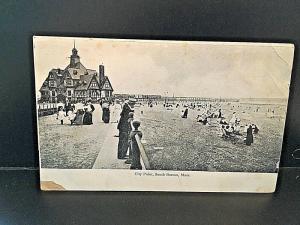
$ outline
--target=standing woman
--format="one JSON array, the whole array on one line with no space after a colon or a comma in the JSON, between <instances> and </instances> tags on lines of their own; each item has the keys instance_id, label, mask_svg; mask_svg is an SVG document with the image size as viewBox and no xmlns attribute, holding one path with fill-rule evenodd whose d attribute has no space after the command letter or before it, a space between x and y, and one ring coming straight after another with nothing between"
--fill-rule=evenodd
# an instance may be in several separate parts
<instances>
[{"instance_id":1,"label":"standing woman","mask_svg":"<svg viewBox=\"0 0 300 225\"><path fill-rule=\"evenodd\" d=\"M84 107L81 101L79 99L79 102L75 104L75 109L76 115L74 119L73 124L77 125L81 125L83 124L84 108Z\"/></svg>"},{"instance_id":2,"label":"standing woman","mask_svg":"<svg viewBox=\"0 0 300 225\"><path fill-rule=\"evenodd\" d=\"M89 125L93 124L92 119L93 114L92 116L92 114L95 109L91 102L91 100L89 100L86 105L85 108L85 113L83 117L83 125Z\"/></svg>"},{"instance_id":3,"label":"standing woman","mask_svg":"<svg viewBox=\"0 0 300 225\"><path fill-rule=\"evenodd\" d=\"M119 131L118 153L117 155L118 159L124 159L126 155L128 148L129 133L128 135L129 130L128 124L129 114L130 112L134 112L134 107L136 100L137 99L129 99L129 101L125 101L124 105L123 105L121 113L120 112L120 117L119 122L117 128Z\"/></svg>"},{"instance_id":4,"label":"standing woman","mask_svg":"<svg viewBox=\"0 0 300 225\"><path fill-rule=\"evenodd\" d=\"M110 114L109 103L106 101L102 103L102 119L104 123L109 123L110 119Z\"/></svg>"},{"instance_id":5,"label":"standing woman","mask_svg":"<svg viewBox=\"0 0 300 225\"><path fill-rule=\"evenodd\" d=\"M253 138L252 127L250 124L247 129L247 132L246 141L245 141L247 146L250 146L253 142Z\"/></svg>"}]
</instances>

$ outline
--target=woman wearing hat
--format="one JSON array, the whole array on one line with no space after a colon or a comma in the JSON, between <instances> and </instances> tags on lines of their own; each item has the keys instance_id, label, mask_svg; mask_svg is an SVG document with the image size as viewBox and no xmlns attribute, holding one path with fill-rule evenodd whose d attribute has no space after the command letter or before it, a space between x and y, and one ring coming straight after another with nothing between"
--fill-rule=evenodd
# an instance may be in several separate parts
<instances>
[{"instance_id":1,"label":"woman wearing hat","mask_svg":"<svg viewBox=\"0 0 300 225\"><path fill-rule=\"evenodd\" d=\"M89 100L85 106L84 109L85 112L83 118L83 125L89 125L93 124L92 119L92 114L95 109L93 105L91 104L91 100Z\"/></svg>"},{"instance_id":2,"label":"woman wearing hat","mask_svg":"<svg viewBox=\"0 0 300 225\"><path fill-rule=\"evenodd\" d=\"M110 119L110 112L109 105L108 101L103 101L101 107L102 105L102 121L105 123L109 123Z\"/></svg>"},{"instance_id":3,"label":"woman wearing hat","mask_svg":"<svg viewBox=\"0 0 300 225\"><path fill-rule=\"evenodd\" d=\"M128 124L129 114L130 112L134 112L134 109L135 99L129 99L129 101L124 103L123 108L122 106L122 111L120 114L120 119L117 128L119 131L118 153L118 155L117 153L118 159L124 159L126 155L128 148L128 139L129 133L128 135L129 129Z\"/></svg>"}]
</instances>

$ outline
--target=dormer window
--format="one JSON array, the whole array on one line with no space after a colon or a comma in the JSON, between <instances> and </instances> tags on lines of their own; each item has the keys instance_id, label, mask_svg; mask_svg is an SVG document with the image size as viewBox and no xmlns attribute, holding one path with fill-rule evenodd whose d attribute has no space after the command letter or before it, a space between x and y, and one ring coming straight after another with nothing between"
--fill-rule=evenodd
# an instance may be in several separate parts
<instances>
[{"instance_id":1,"label":"dormer window","mask_svg":"<svg viewBox=\"0 0 300 225\"><path fill-rule=\"evenodd\" d=\"M94 88L98 87L97 83L94 81L91 83L91 87Z\"/></svg>"},{"instance_id":2,"label":"dormer window","mask_svg":"<svg viewBox=\"0 0 300 225\"><path fill-rule=\"evenodd\" d=\"M53 74L51 73L50 72L49 78L52 79L54 78Z\"/></svg>"},{"instance_id":3,"label":"dormer window","mask_svg":"<svg viewBox=\"0 0 300 225\"><path fill-rule=\"evenodd\" d=\"M67 80L66 83L67 86L72 86L72 80Z\"/></svg>"},{"instance_id":4,"label":"dormer window","mask_svg":"<svg viewBox=\"0 0 300 225\"><path fill-rule=\"evenodd\" d=\"M50 88L51 87L55 87L55 83L52 79L49 83Z\"/></svg>"}]
</instances>

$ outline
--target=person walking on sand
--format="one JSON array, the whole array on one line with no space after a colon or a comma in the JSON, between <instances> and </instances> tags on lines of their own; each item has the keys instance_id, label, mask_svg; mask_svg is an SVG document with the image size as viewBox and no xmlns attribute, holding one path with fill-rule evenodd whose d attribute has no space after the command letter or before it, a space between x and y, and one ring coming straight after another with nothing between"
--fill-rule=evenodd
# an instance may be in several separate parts
<instances>
[{"instance_id":1,"label":"person walking on sand","mask_svg":"<svg viewBox=\"0 0 300 225\"><path fill-rule=\"evenodd\" d=\"M247 129L246 139L245 142L247 146L250 146L253 142L253 136L252 129L253 129L251 125L249 125Z\"/></svg>"},{"instance_id":2,"label":"person walking on sand","mask_svg":"<svg viewBox=\"0 0 300 225\"><path fill-rule=\"evenodd\" d=\"M182 118L187 118L188 114L188 108L186 108L183 113Z\"/></svg>"}]
</instances>

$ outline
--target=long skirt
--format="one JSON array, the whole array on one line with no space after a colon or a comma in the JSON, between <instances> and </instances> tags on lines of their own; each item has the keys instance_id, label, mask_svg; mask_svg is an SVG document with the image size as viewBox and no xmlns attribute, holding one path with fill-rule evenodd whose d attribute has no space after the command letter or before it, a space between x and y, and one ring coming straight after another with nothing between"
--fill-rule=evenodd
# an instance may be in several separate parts
<instances>
[{"instance_id":1,"label":"long skirt","mask_svg":"<svg viewBox=\"0 0 300 225\"><path fill-rule=\"evenodd\" d=\"M247 146L250 146L253 142L253 135L251 134L247 134L245 143L246 143Z\"/></svg>"},{"instance_id":2,"label":"long skirt","mask_svg":"<svg viewBox=\"0 0 300 225\"><path fill-rule=\"evenodd\" d=\"M140 151L138 146L136 142L137 141L132 141L131 144L132 157L132 161L130 169L137 169L141 170L142 168L142 166L140 162Z\"/></svg>"},{"instance_id":3,"label":"long skirt","mask_svg":"<svg viewBox=\"0 0 300 225\"><path fill-rule=\"evenodd\" d=\"M119 135L118 150L118 159L124 159L126 155L128 148L128 131L119 131Z\"/></svg>"},{"instance_id":4,"label":"long skirt","mask_svg":"<svg viewBox=\"0 0 300 225\"><path fill-rule=\"evenodd\" d=\"M84 116L83 117L83 125L89 125L93 124L92 119L92 113L90 112L85 112Z\"/></svg>"},{"instance_id":5,"label":"long skirt","mask_svg":"<svg viewBox=\"0 0 300 225\"><path fill-rule=\"evenodd\" d=\"M83 112L78 112L75 117L73 123L73 124L78 125L82 125L83 123L83 114L84 116Z\"/></svg>"},{"instance_id":6,"label":"long skirt","mask_svg":"<svg viewBox=\"0 0 300 225\"><path fill-rule=\"evenodd\" d=\"M109 123L110 119L110 110L107 108L103 108L102 119L104 123Z\"/></svg>"}]
</instances>

